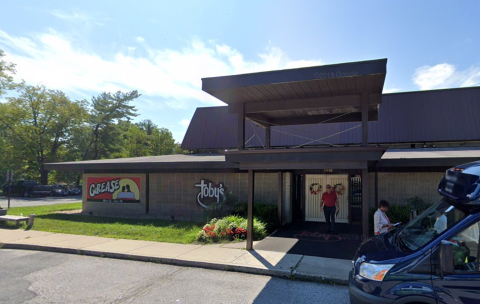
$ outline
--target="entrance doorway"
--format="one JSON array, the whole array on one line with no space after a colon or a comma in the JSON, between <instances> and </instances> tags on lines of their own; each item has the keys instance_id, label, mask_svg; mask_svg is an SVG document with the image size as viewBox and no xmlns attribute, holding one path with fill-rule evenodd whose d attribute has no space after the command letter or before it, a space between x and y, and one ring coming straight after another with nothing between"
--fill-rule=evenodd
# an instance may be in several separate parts
<instances>
[{"instance_id":1,"label":"entrance doorway","mask_svg":"<svg viewBox=\"0 0 480 304\"><path fill-rule=\"evenodd\" d=\"M320 204L322 195L326 190L325 188L327 184L331 185L336 192L339 202L339 211L337 209L336 222L343 223L349 223L349 208L348 199L349 195L348 178L348 174L307 174L305 177L305 221L320 222L325 222L325 218L322 211L320 209Z\"/></svg>"}]
</instances>

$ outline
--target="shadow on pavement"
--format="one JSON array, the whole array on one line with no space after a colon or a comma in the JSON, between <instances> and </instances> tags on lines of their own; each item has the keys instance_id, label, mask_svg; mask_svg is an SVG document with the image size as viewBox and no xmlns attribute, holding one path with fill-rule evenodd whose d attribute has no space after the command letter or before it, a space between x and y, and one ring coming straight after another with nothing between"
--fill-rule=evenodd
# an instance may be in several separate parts
<instances>
[{"instance_id":1,"label":"shadow on pavement","mask_svg":"<svg viewBox=\"0 0 480 304\"><path fill-rule=\"evenodd\" d=\"M361 229L360 225L336 224L337 234L329 234L325 223L301 222L297 222L286 225L270 236L253 247L257 250L273 251L312 256L351 260L362 241Z\"/></svg>"}]
</instances>

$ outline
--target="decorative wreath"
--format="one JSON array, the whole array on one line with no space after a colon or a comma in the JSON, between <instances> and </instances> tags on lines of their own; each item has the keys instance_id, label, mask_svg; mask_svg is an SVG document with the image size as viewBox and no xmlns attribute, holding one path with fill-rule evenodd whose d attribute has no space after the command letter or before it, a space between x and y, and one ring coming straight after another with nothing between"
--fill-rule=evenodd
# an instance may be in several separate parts
<instances>
[{"instance_id":1,"label":"decorative wreath","mask_svg":"<svg viewBox=\"0 0 480 304\"><path fill-rule=\"evenodd\" d=\"M322 186L318 183L313 183L309 186L309 190L311 194L316 195L317 195L317 194L322 192Z\"/></svg>"},{"instance_id":2,"label":"decorative wreath","mask_svg":"<svg viewBox=\"0 0 480 304\"><path fill-rule=\"evenodd\" d=\"M345 187L341 184L336 184L335 186L335 190L338 195L343 195L345 191Z\"/></svg>"}]
</instances>

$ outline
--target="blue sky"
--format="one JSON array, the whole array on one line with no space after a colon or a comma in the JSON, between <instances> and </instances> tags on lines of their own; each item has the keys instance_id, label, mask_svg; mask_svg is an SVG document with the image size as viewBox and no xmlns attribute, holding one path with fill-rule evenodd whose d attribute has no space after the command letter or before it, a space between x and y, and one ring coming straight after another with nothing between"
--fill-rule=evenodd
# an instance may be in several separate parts
<instances>
[{"instance_id":1,"label":"blue sky","mask_svg":"<svg viewBox=\"0 0 480 304\"><path fill-rule=\"evenodd\" d=\"M32 84L43 84L50 88L63 90L74 99L87 99L104 91L130 90L136 89L144 95L135 102L140 115L137 119L151 119L160 126L169 128L177 141L181 141L196 107L223 105L219 101L201 91L201 78L250 72L383 58L388 58L388 71L384 92L394 92L480 85L480 27L478 23L480 1L272 1L53 1L1 1L0 6L0 46L7 54L7 60L17 64L17 76Z\"/></svg>"}]
</instances>

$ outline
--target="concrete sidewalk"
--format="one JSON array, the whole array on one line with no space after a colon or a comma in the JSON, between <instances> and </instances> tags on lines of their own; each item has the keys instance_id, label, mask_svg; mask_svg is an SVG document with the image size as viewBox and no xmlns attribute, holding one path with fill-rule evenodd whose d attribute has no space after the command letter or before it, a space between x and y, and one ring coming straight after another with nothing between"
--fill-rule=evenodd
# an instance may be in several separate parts
<instances>
[{"instance_id":1,"label":"concrete sidewalk","mask_svg":"<svg viewBox=\"0 0 480 304\"><path fill-rule=\"evenodd\" d=\"M238 271L248 273L320 281L328 281L345 285L348 281L348 274L351 269L351 261L345 260L315 257L278 252L257 250L249 251L244 249L245 243L233 243L210 245L190 245L130 240L65 234L35 231L0 229L0 248L11 249L26 249L78 254L153 262L183 266L208 268L212 269Z\"/></svg>"}]
</instances>

